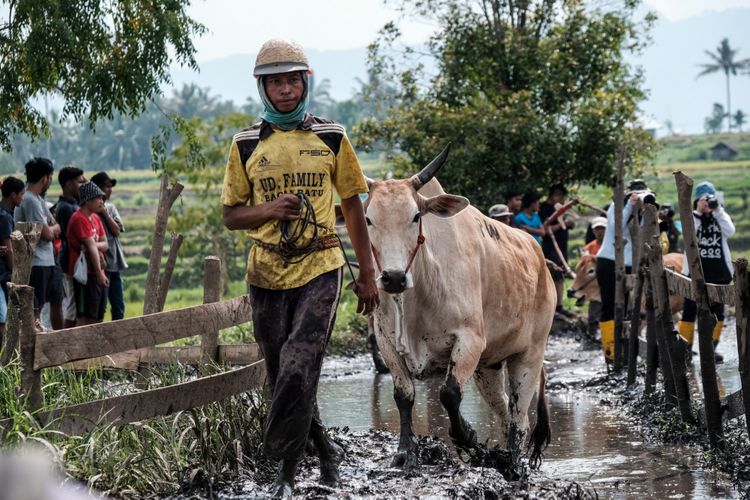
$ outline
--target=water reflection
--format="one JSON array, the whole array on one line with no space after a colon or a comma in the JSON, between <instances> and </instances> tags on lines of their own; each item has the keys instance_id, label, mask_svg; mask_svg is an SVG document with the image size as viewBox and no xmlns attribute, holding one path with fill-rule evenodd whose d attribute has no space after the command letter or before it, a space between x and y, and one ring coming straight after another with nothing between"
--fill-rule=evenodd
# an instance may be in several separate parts
<instances>
[{"instance_id":1,"label":"water reflection","mask_svg":"<svg viewBox=\"0 0 750 500\"><path fill-rule=\"evenodd\" d=\"M618 409L609 406L594 395L581 391L557 391L549 395L553 434L553 440L545 455L546 459L540 473L548 478L574 480L596 489L601 496L616 498L691 498L714 497L729 498L739 496L723 478L697 469L688 450L672 445L660 447L647 444L623 421ZM341 427L347 426L356 432L373 428L384 429L395 433L399 432L399 415L392 396L391 376L373 374L369 359L363 357L346 363L350 375L335 377L341 371L330 364L323 370L326 375L320 382L318 400L325 425ZM415 432L420 435L437 435L448 443L448 417L439 402L440 379L415 381L416 398L413 416ZM466 385L461 409L464 416L474 427L480 440L496 445L501 431L492 413L473 384ZM573 362L580 353L561 348L551 358L558 358L549 369L558 380L580 378L581 364ZM719 370L727 392L734 391L736 383L736 350L733 372L731 354ZM725 342L723 352L731 353L731 342ZM570 365L569 373L564 370L565 362ZM699 365L697 356L693 365Z\"/></svg>"}]
</instances>

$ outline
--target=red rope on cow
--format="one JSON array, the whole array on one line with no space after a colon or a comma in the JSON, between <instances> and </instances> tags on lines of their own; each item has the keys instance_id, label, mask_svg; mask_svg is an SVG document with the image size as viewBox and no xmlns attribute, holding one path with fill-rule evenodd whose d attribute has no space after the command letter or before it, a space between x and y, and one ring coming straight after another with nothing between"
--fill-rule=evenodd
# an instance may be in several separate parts
<instances>
[{"instance_id":1,"label":"red rope on cow","mask_svg":"<svg viewBox=\"0 0 750 500\"><path fill-rule=\"evenodd\" d=\"M420 215L419 224L419 233L415 247L411 255L405 270L404 272L407 273L412 265L418 251L421 246L425 243L426 239L423 233L422 219ZM371 250L376 264L378 268L378 271L382 273L382 267L379 258L378 253L374 246L371 243Z\"/></svg>"},{"instance_id":2,"label":"red rope on cow","mask_svg":"<svg viewBox=\"0 0 750 500\"><path fill-rule=\"evenodd\" d=\"M417 253L421 246L425 243L426 239L423 233L422 218L420 215L419 222L419 233L416 245L412 253L408 263L404 272L408 273L410 268L412 265Z\"/></svg>"}]
</instances>

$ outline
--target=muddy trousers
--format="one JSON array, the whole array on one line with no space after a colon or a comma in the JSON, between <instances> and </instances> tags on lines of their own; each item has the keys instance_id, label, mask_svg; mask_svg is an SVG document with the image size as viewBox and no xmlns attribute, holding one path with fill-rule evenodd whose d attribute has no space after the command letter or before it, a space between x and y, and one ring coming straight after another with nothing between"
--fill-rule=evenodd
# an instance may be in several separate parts
<instances>
[{"instance_id":1,"label":"muddy trousers","mask_svg":"<svg viewBox=\"0 0 750 500\"><path fill-rule=\"evenodd\" d=\"M309 435L316 444L324 437L325 431L320 420L316 399L317 388L324 352L331 333L340 296L342 272L340 268L317 277L302 287L285 290L272 290L250 286L249 292L253 313L255 337L264 356L272 394L272 400L265 424L264 435L264 451L267 456L276 459L296 460L302 458Z\"/></svg>"}]
</instances>

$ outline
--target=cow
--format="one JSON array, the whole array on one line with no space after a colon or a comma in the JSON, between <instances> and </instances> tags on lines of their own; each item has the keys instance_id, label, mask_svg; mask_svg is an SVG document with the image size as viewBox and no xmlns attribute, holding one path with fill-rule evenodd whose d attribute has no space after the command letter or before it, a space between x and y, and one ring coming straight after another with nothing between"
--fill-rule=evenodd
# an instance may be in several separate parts
<instances>
[{"instance_id":1,"label":"cow","mask_svg":"<svg viewBox=\"0 0 750 500\"><path fill-rule=\"evenodd\" d=\"M601 302L601 297L599 285L596 279L596 257L588 254L583 254L575 270L575 278L567 293L569 298L576 298L576 305L582 306L586 300L593 302ZM671 268L678 273L682 272L684 255L680 253L670 253L663 256L663 262L665 267ZM673 315L677 314L682 311L683 303L683 297L671 294L669 298L671 310ZM641 312L645 311L645 296L642 303Z\"/></svg>"},{"instance_id":2,"label":"cow","mask_svg":"<svg viewBox=\"0 0 750 500\"><path fill-rule=\"evenodd\" d=\"M470 449L476 445L476 433L459 412L465 384L473 377L479 392L504 425L504 441L516 452L527 437L532 448L531 463L538 464L543 450L550 440L550 421L545 395L544 353L556 306L555 288L540 247L530 235L486 217L463 197L445 193L434 176L447 159L448 147L418 174L408 179L377 181L368 180L370 191L365 204L366 220L379 276L380 305L373 316L376 340L393 380L395 401L400 414L400 439L393 466L408 468L417 464L418 446L412 427L412 409L414 401L414 379L443 374L445 378L438 394L450 420L449 435L458 449ZM533 431L529 433L528 409L535 393L537 419ZM509 384L505 390L505 368Z\"/></svg>"}]
</instances>

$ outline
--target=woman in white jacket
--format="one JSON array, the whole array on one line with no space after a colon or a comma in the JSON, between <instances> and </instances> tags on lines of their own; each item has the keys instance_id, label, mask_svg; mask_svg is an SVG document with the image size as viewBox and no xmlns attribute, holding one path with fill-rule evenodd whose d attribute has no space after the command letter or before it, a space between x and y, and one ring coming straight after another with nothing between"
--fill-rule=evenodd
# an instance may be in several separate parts
<instances>
[{"instance_id":1,"label":"woman in white jacket","mask_svg":"<svg viewBox=\"0 0 750 500\"><path fill-rule=\"evenodd\" d=\"M693 214L700 257L705 281L714 284L731 284L733 273L733 266L728 243L728 239L735 234L735 227L730 217L716 198L716 191L714 185L709 182L702 182L696 186L693 207ZM685 298L682 316L678 329L680 334L690 346L692 346L697 308L694 301ZM724 305L720 303L711 303L711 312L716 315L717 321L712 334L714 346L718 344L724 320ZM686 257L683 266L683 273L689 276L689 268ZM717 354L716 358L717 362L722 362L723 358Z\"/></svg>"}]
</instances>

